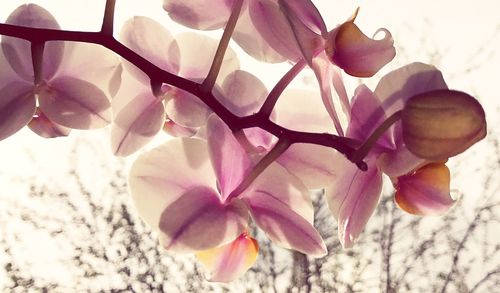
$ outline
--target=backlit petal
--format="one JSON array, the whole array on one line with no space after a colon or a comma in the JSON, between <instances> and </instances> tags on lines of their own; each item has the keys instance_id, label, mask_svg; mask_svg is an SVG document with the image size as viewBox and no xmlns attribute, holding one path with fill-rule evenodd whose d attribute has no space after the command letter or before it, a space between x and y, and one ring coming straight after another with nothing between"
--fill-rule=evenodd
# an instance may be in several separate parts
<instances>
[{"instance_id":1,"label":"backlit petal","mask_svg":"<svg viewBox=\"0 0 500 293\"><path fill-rule=\"evenodd\" d=\"M18 38L2 36L2 40L1 44L4 55L5 54L10 65L20 77L27 81L33 81L34 74L31 53L31 47L30 42ZM26 4L19 7L10 14L6 21L7 24L19 25L29 27L52 29L60 29L56 19L45 9L35 4ZM47 42L45 45L43 61L43 74L45 79L50 79L55 73L59 67L64 53L64 42Z\"/></svg>"},{"instance_id":2,"label":"backlit petal","mask_svg":"<svg viewBox=\"0 0 500 293\"><path fill-rule=\"evenodd\" d=\"M78 129L88 129L101 128L109 124L111 120L111 116L110 103L104 92L94 85L88 82L68 76L61 76L52 80L48 85L43 87L39 94L39 98L40 108L49 119L63 126Z\"/></svg>"},{"instance_id":3,"label":"backlit petal","mask_svg":"<svg viewBox=\"0 0 500 293\"><path fill-rule=\"evenodd\" d=\"M28 124L28 126L33 132L42 137L46 138L50 138L63 137L68 136L71 131L71 129L60 125L50 120L46 116L42 111L38 110L31 120Z\"/></svg>"},{"instance_id":4,"label":"backlit petal","mask_svg":"<svg viewBox=\"0 0 500 293\"><path fill-rule=\"evenodd\" d=\"M178 72L180 54L179 49L173 36L159 23L149 18L140 16L136 16L128 21L123 25L120 35L120 39L127 47L162 69L174 73ZM149 77L135 66L127 61L124 61L125 68L137 79L148 86L150 82Z\"/></svg>"},{"instance_id":5,"label":"backlit petal","mask_svg":"<svg viewBox=\"0 0 500 293\"><path fill-rule=\"evenodd\" d=\"M372 39L363 34L359 28L352 21L348 21L330 33L330 37L329 41L333 48L333 52L329 52L331 60L350 75L360 77L371 77L386 64L394 58L396 53L393 43L394 43L390 32L385 29L378 29L385 34L382 39Z\"/></svg>"},{"instance_id":6,"label":"backlit petal","mask_svg":"<svg viewBox=\"0 0 500 293\"><path fill-rule=\"evenodd\" d=\"M337 163L338 170L342 171L335 179L332 184L325 192L330 209L338 221L338 233L339 239L343 247L347 248L351 247L356 239L362 232L366 224L374 212L379 200L382 188L382 179L381 172L376 168L374 158L364 159L368 166L368 171L363 171L359 170L356 165L344 158L339 156Z\"/></svg>"},{"instance_id":7,"label":"backlit petal","mask_svg":"<svg viewBox=\"0 0 500 293\"><path fill-rule=\"evenodd\" d=\"M147 92L137 96L123 108L115 117L111 132L111 143L113 153L118 156L127 156L139 149L151 140L162 128L165 114L163 102Z\"/></svg>"},{"instance_id":8,"label":"backlit petal","mask_svg":"<svg viewBox=\"0 0 500 293\"><path fill-rule=\"evenodd\" d=\"M36 106L36 102L33 90L33 86L23 81L19 81L15 82L11 82L0 89L0 141L15 133L25 126L32 118L35 112Z\"/></svg>"},{"instance_id":9,"label":"backlit petal","mask_svg":"<svg viewBox=\"0 0 500 293\"><path fill-rule=\"evenodd\" d=\"M176 137L191 137L196 134L197 130L198 129L192 128L184 127L177 124L173 121L170 119L166 119L163 126L163 130L168 134L171 136Z\"/></svg>"},{"instance_id":10,"label":"backlit petal","mask_svg":"<svg viewBox=\"0 0 500 293\"><path fill-rule=\"evenodd\" d=\"M286 58L291 61L297 61L302 57L302 53L298 45L289 23L284 14L280 9L277 1L269 0L254 0L249 3L249 10L252 21L261 35L273 49Z\"/></svg>"},{"instance_id":11,"label":"backlit petal","mask_svg":"<svg viewBox=\"0 0 500 293\"><path fill-rule=\"evenodd\" d=\"M216 188L215 179L210 162L208 158L208 152L207 143L203 140L191 138L183 138L181 139L173 139L154 149L141 155L132 166L129 177L129 184L131 196L138 213L153 230L157 231L161 215L167 206L178 199L181 195L198 186L204 186Z\"/></svg>"},{"instance_id":12,"label":"backlit petal","mask_svg":"<svg viewBox=\"0 0 500 293\"><path fill-rule=\"evenodd\" d=\"M450 172L444 163L431 163L419 169L415 172L411 174L399 177L395 185L396 189L395 199L399 207L405 211L412 214L424 216L431 215L441 215L447 211L454 205L455 201L450 195Z\"/></svg>"},{"instance_id":13,"label":"backlit petal","mask_svg":"<svg viewBox=\"0 0 500 293\"><path fill-rule=\"evenodd\" d=\"M476 99L466 93L450 90L437 90L418 95L411 98L407 103L402 113L402 122L403 140L410 151L417 156L423 158L434 161L446 160L448 158L461 153L486 136L486 126L485 113L482 107Z\"/></svg>"},{"instance_id":14,"label":"backlit petal","mask_svg":"<svg viewBox=\"0 0 500 293\"><path fill-rule=\"evenodd\" d=\"M265 86L257 77L250 73L242 70L236 70L228 75L224 80L221 87L222 87L221 94L217 97L219 101L231 111L238 116L246 116L258 111L260 107L263 103L268 93L268 92Z\"/></svg>"},{"instance_id":15,"label":"backlit petal","mask_svg":"<svg viewBox=\"0 0 500 293\"><path fill-rule=\"evenodd\" d=\"M212 111L209 107L204 104L199 98L186 91L177 88L173 88L166 93L168 95L165 110L169 118L178 124L184 127L199 127L205 125L208 118Z\"/></svg>"},{"instance_id":16,"label":"backlit petal","mask_svg":"<svg viewBox=\"0 0 500 293\"><path fill-rule=\"evenodd\" d=\"M248 173L252 166L252 162L241 145L236 139L227 125L218 117L214 114L209 119L207 126L207 134L210 158L215 172L222 197L224 199L237 187Z\"/></svg>"},{"instance_id":17,"label":"backlit petal","mask_svg":"<svg viewBox=\"0 0 500 293\"><path fill-rule=\"evenodd\" d=\"M172 20L183 25L194 29L207 30L222 28L228 20L231 13L232 3L234 1L228 0L212 0L208 1L204 0L191 0L187 1L183 0L163 0L163 7L168 13Z\"/></svg>"},{"instance_id":18,"label":"backlit petal","mask_svg":"<svg viewBox=\"0 0 500 293\"><path fill-rule=\"evenodd\" d=\"M199 186L189 190L183 194L177 199L169 204L162 213L160 219L159 228L162 233L160 240L164 248L172 252L184 253L204 250L226 244L238 237L246 229L248 218L248 211L243 203L239 200L235 200L228 204L222 202L220 196L213 190L207 187Z\"/></svg>"},{"instance_id":19,"label":"backlit petal","mask_svg":"<svg viewBox=\"0 0 500 293\"><path fill-rule=\"evenodd\" d=\"M229 282L239 277L243 274L253 265L257 258L259 247L256 240L243 233L231 243L208 250L197 253L196 256L198 259L210 273L209 280L215 282Z\"/></svg>"}]
</instances>

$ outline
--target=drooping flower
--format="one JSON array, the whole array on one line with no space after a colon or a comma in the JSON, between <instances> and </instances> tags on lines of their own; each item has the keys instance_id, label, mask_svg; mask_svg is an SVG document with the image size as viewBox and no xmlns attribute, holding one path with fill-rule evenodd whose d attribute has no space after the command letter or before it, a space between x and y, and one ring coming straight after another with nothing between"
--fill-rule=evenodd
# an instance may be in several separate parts
<instances>
[{"instance_id":1,"label":"drooping flower","mask_svg":"<svg viewBox=\"0 0 500 293\"><path fill-rule=\"evenodd\" d=\"M88 129L104 127L109 123L111 119L109 96L113 95L120 83L120 66L119 61L114 54L99 46L88 44L68 44L61 42L48 42L43 45L35 43L33 52L38 55L32 57L32 50L29 42L17 38L2 36L0 58L0 112L2 113L0 121L0 140L10 136L28 124L31 130L43 137L67 136L71 128L78 129ZM38 5L32 4L19 6L7 19L5 23L31 27L42 28L59 29L58 23L50 13ZM101 62L92 62L97 55Z\"/></svg>"},{"instance_id":2,"label":"drooping flower","mask_svg":"<svg viewBox=\"0 0 500 293\"><path fill-rule=\"evenodd\" d=\"M331 211L338 220L340 241L344 247L350 247L361 232L377 206L382 188L382 173L388 175L396 188L395 201L404 210L415 215L438 215L447 211L456 202L450 195L450 175L444 161L435 160L419 157L410 151L404 139L404 124L397 122L377 140L365 160L368 165L368 172L360 171L352 162L339 156L336 167L343 171L334 181L331 187L327 189L326 194ZM432 66L420 63L412 63L388 74L381 79L375 91L371 92L366 86L362 85L358 88L352 101L352 114L346 136L365 141L388 117L404 108L408 101L419 95L439 90L451 94L456 92L449 90L440 72ZM438 140L454 139L445 133L435 137L438 145L444 143ZM478 123L484 123L484 111L483 116Z\"/></svg>"},{"instance_id":3,"label":"drooping flower","mask_svg":"<svg viewBox=\"0 0 500 293\"><path fill-rule=\"evenodd\" d=\"M313 226L313 209L307 190L301 182L278 164L272 164L245 190L240 194L232 194L249 173L254 162L235 138L228 127L216 116L212 114L207 123L207 141L196 138L182 138L171 140L159 147L140 156L131 169L129 180L129 184L134 203L143 219L156 231L160 234L160 242L170 252L193 253L217 248L223 254L230 242L238 252L240 245L248 246L252 243L238 243L239 236L246 231L249 215L275 244L311 255L322 255L327 252L321 237ZM240 255L230 261L245 263L243 259L250 256ZM241 270L247 269L247 265L236 265ZM226 276L218 276L219 280L227 280ZM244 251L255 253L254 248Z\"/></svg>"},{"instance_id":4,"label":"drooping flower","mask_svg":"<svg viewBox=\"0 0 500 293\"><path fill-rule=\"evenodd\" d=\"M173 136L194 134L198 128L204 125L212 111L203 102L193 95L183 90L166 85L159 84L157 92L153 93L150 78L131 63L124 61L125 68L128 73L125 77L126 83L113 101L113 107L114 117L112 127L112 137L111 142L113 153L120 156L126 156L134 152L147 143L163 128ZM214 39L194 33L185 33L178 35L174 38L162 25L153 20L146 17L135 17L124 24L120 37L125 45L155 65L164 70L198 82L207 76L218 42ZM228 50L225 55L218 82L222 82L229 73L239 68L239 62L234 51Z\"/></svg>"}]
</instances>

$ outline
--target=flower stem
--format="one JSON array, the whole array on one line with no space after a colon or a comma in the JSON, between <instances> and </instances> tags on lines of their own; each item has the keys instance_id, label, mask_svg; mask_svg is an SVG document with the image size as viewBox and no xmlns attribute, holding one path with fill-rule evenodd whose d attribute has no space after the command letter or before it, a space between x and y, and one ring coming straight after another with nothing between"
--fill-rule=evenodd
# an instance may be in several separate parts
<instances>
[{"instance_id":1,"label":"flower stem","mask_svg":"<svg viewBox=\"0 0 500 293\"><path fill-rule=\"evenodd\" d=\"M282 154L286 151L291 144L290 140L284 139L280 139L275 145L254 167L250 172L244 179L229 195L226 200L226 202L230 202L230 200L238 196L249 187L254 180L272 163Z\"/></svg>"},{"instance_id":2,"label":"flower stem","mask_svg":"<svg viewBox=\"0 0 500 293\"><path fill-rule=\"evenodd\" d=\"M279 98L282 93L290 83L302 70L305 67L306 63L305 59L300 59L279 81L274 87L268 95L264 103L258 112L265 117L269 117L273 110Z\"/></svg>"},{"instance_id":3,"label":"flower stem","mask_svg":"<svg viewBox=\"0 0 500 293\"><path fill-rule=\"evenodd\" d=\"M31 43L31 48L32 62L34 73L34 84L37 85L41 82L43 81L43 54L44 52L45 42L37 42L35 41Z\"/></svg>"},{"instance_id":4,"label":"flower stem","mask_svg":"<svg viewBox=\"0 0 500 293\"><path fill-rule=\"evenodd\" d=\"M115 0L107 0L106 3L102 26L101 31L101 33L112 36L113 34L114 18L115 4Z\"/></svg>"},{"instance_id":5,"label":"flower stem","mask_svg":"<svg viewBox=\"0 0 500 293\"><path fill-rule=\"evenodd\" d=\"M210 93L215 83L218 75L223 62L224 56L228 46L238 20L243 3L243 0L236 0L233 5L231 14L228 22L225 27L224 32L220 41L209 72L207 76L202 84L202 90Z\"/></svg>"},{"instance_id":6,"label":"flower stem","mask_svg":"<svg viewBox=\"0 0 500 293\"><path fill-rule=\"evenodd\" d=\"M365 158L376 142L388 128L392 126L396 122L400 120L402 111L401 110L396 112L386 119L382 124L378 126L364 143L350 156L350 160L355 163L359 162Z\"/></svg>"}]
</instances>

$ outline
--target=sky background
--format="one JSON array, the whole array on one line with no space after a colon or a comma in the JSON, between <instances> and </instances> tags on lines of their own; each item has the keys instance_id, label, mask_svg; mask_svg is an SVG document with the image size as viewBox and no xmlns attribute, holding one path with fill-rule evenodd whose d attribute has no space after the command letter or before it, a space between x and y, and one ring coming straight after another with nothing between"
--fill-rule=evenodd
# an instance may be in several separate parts
<instances>
[{"instance_id":1,"label":"sky background","mask_svg":"<svg viewBox=\"0 0 500 293\"><path fill-rule=\"evenodd\" d=\"M499 130L500 99L497 88L499 80L500 56L497 52L500 48L500 0L461 1L445 0L423 0L419 1L399 0L354 1L350 0L320 0L315 1L329 28L333 28L351 15L359 4L361 9L356 22L367 35L372 35L380 26L389 29L393 35L398 51L397 57L377 75L379 77L390 70L413 61L432 63L442 70L450 88L466 91L478 98L485 109L489 126L488 138L476 145L457 159L451 159L450 166L454 178L452 185L454 194L460 197L465 207L463 217L472 216L475 206L485 201L485 180L491 180L498 190L499 176L498 161L491 161L498 150ZM68 175L76 162L88 161L81 172L95 172L104 166L119 165L127 166L134 158L123 161L112 157L108 139L109 129L85 132L76 130L67 138L48 140L42 139L25 129L0 143L0 230L5 238L13 237L23 219L2 220L1 213L30 203L25 195L33 184L42 183L62 190L69 188ZM31 2L41 5L54 15L63 29L93 31L100 29L104 0L73 1L41 0ZM147 0L143 1L118 0L115 21L116 34L127 19L135 15L148 16L162 23L173 33L188 30L170 21L166 13L161 7L162 1ZM288 68L287 64L275 65L262 64L250 58L241 57L242 68L258 74L268 87L272 86ZM53 258L64 258L66 251L58 246L44 246L37 239L37 229L25 233L32 233L33 239L22 244L27 257L42 257L41 264ZM26 1L10 0L0 0L0 21L4 21L9 13ZM314 85L312 72L304 72L293 86L301 87ZM352 94L359 80L351 79L348 83L348 92ZM97 180L96 185L106 185L107 176L104 172ZM88 150L79 151L76 157L74 149L88 144ZM373 89L377 82L376 77L366 82ZM64 274L64 265L56 268L55 274ZM215 37L220 36L221 31L207 33ZM437 223L440 219L430 219L428 224ZM2 288L2 276L0 272L0 288ZM5 256L0 255L0 265ZM52 208L42 207L44 212ZM38 271L45 270L42 264ZM157 142L167 138L162 136ZM100 156L95 156L96 149Z\"/></svg>"}]
</instances>

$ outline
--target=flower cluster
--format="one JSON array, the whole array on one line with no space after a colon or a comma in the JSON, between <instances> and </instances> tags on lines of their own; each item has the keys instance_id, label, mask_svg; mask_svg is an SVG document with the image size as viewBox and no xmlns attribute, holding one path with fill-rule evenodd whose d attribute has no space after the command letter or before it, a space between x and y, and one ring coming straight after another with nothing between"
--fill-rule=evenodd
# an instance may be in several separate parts
<instances>
[{"instance_id":1,"label":"flower cluster","mask_svg":"<svg viewBox=\"0 0 500 293\"><path fill-rule=\"evenodd\" d=\"M131 168L129 179L130 192L137 210L147 224L158 233L163 248L174 253L195 253L211 274L209 280L225 282L233 280L250 268L258 255L258 243L251 237L252 223L264 232L275 245L318 257L328 253L322 237L315 228L310 190L324 189L330 210L338 222L339 238L344 248L353 245L376 208L382 191L383 173L388 176L394 187L395 201L401 209L415 215L441 215L456 202L450 195L450 173L445 164L448 158L463 152L486 135L485 115L481 105L468 94L448 88L440 71L431 65L415 62L383 75L374 91L361 83L350 99L343 81L345 75L364 78L371 77L396 56L393 40L388 30L379 29L385 36L381 39L369 38L354 24L358 13L329 31L320 13L310 0L164 0L163 7L173 21L198 30L225 29L220 41L192 32L174 36L159 23L146 17L135 17L126 22L117 41L112 37L113 1L108 1L102 31L94 34L62 31L50 13L37 5L22 5L0 27L2 51L0 55L0 139L5 139L26 125L36 133L47 138L68 135L71 129L90 129L111 125L111 149L116 156L127 156L139 150L162 130L174 137L160 146L140 155ZM230 37L252 57L265 62L288 62L294 65L270 92L255 75L240 68L237 56L228 46ZM312 70L318 81L318 91L287 88L301 70ZM62 40L78 40L84 43L69 43ZM104 44L109 50L89 43Z\"/></svg>"}]
</instances>

